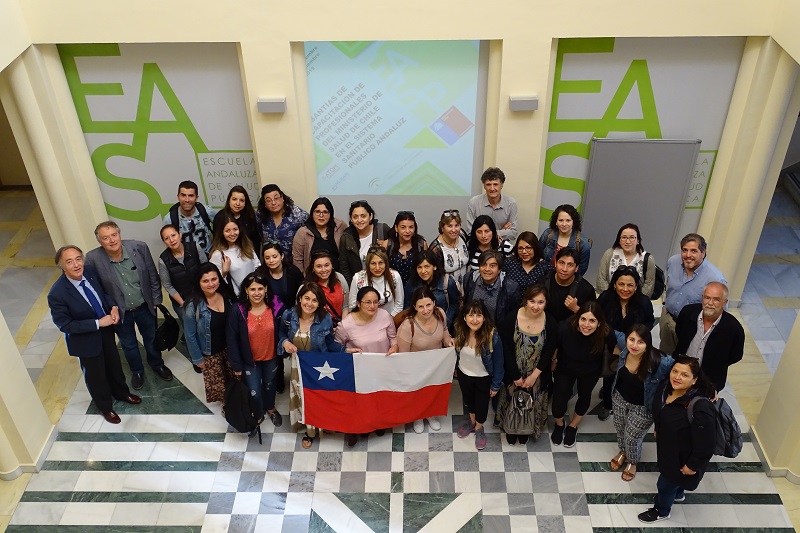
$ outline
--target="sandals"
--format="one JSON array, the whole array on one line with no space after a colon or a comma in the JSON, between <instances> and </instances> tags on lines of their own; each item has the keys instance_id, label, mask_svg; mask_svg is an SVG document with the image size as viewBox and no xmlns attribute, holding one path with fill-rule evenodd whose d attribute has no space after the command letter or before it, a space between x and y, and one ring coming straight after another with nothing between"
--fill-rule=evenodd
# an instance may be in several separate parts
<instances>
[{"instance_id":1,"label":"sandals","mask_svg":"<svg viewBox=\"0 0 800 533\"><path fill-rule=\"evenodd\" d=\"M624 452L620 451L617 455L612 458L609 464L612 471L619 471L623 466L625 462L626 458Z\"/></svg>"},{"instance_id":2,"label":"sandals","mask_svg":"<svg viewBox=\"0 0 800 533\"><path fill-rule=\"evenodd\" d=\"M306 432L301 441L301 445L304 449L308 449L313 445L314 437L309 436Z\"/></svg>"},{"instance_id":3,"label":"sandals","mask_svg":"<svg viewBox=\"0 0 800 533\"><path fill-rule=\"evenodd\" d=\"M622 480L628 482L632 481L636 475L636 463L629 463L623 471L621 475Z\"/></svg>"}]
</instances>

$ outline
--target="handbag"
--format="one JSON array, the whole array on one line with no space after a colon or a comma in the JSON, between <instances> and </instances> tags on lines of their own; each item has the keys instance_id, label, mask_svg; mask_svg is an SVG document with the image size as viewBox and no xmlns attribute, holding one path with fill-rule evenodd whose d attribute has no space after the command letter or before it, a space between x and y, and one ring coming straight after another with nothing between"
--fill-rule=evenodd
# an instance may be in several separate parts
<instances>
[{"instance_id":1,"label":"handbag","mask_svg":"<svg viewBox=\"0 0 800 533\"><path fill-rule=\"evenodd\" d=\"M163 315L164 319L161 325L157 328L156 335L156 342L157 346L160 351L168 351L172 349L177 345L180 332L180 327L177 320L172 316L163 304L159 304L157 307Z\"/></svg>"},{"instance_id":2,"label":"handbag","mask_svg":"<svg viewBox=\"0 0 800 533\"><path fill-rule=\"evenodd\" d=\"M533 416L533 397L528 389L520 388L516 388L512 395L503 418L503 429L507 434L516 435L531 435L535 433L535 422Z\"/></svg>"},{"instance_id":3,"label":"handbag","mask_svg":"<svg viewBox=\"0 0 800 533\"><path fill-rule=\"evenodd\" d=\"M601 373L601 378L610 377L616 373L619 360L619 354L615 354L606 347L604 349L602 366Z\"/></svg>"}]
</instances>

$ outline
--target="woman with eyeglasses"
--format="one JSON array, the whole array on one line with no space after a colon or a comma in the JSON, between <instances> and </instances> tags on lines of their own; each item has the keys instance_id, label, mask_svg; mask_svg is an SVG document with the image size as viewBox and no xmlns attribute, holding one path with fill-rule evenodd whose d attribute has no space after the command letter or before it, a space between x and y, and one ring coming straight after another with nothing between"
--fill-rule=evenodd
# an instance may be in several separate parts
<instances>
[{"instance_id":1,"label":"woman with eyeglasses","mask_svg":"<svg viewBox=\"0 0 800 533\"><path fill-rule=\"evenodd\" d=\"M322 250L312 253L309 266L306 272L305 281L313 282L320 286L325 296L325 308L332 318L334 326L338 326L339 322L349 313L349 284L342 274L335 271L332 256L326 251Z\"/></svg>"},{"instance_id":2,"label":"woman with eyeglasses","mask_svg":"<svg viewBox=\"0 0 800 533\"><path fill-rule=\"evenodd\" d=\"M411 297L417 289L424 286L429 288L434 296L436 306L444 310L448 329L451 330L461 302L461 294L453 275L446 273L442 263L442 256L431 248L420 253L415 261L410 280L404 287L404 309L409 309L412 305Z\"/></svg>"},{"instance_id":3,"label":"woman with eyeglasses","mask_svg":"<svg viewBox=\"0 0 800 533\"><path fill-rule=\"evenodd\" d=\"M351 203L349 210L350 224L343 233L339 245L339 270L348 281L352 280L354 275L366 267L366 258L368 250L375 245L385 246L385 241L391 228L385 224L377 221L374 210L366 200L359 200Z\"/></svg>"},{"instance_id":4,"label":"woman with eyeglasses","mask_svg":"<svg viewBox=\"0 0 800 533\"><path fill-rule=\"evenodd\" d=\"M434 295L428 286L424 285L415 290L411 298L411 306L406 317L397 330L398 347L400 352L413 352L431 350L453 346L453 340L448 330L444 310L437 306ZM438 417L431 417L427 419L431 429L438 432L441 428L441 423ZM413 430L417 433L422 433L424 429L424 419L413 421Z\"/></svg>"},{"instance_id":5,"label":"woman with eyeglasses","mask_svg":"<svg viewBox=\"0 0 800 533\"><path fill-rule=\"evenodd\" d=\"M205 263L199 266L194 282L195 289L194 296L188 299L185 304L184 329L188 351L195 367L200 368L202 373L205 387L206 402L224 401L226 385L232 376L228 360L226 329L228 316L232 307L231 298L232 294L228 294L220 272L214 264Z\"/></svg>"},{"instance_id":6,"label":"woman with eyeglasses","mask_svg":"<svg viewBox=\"0 0 800 533\"><path fill-rule=\"evenodd\" d=\"M325 296L320 286L313 282L303 284L297 293L296 304L285 313L279 323L279 332L278 349L279 355L290 356L299 352L343 352L347 349L335 340L332 318L324 309ZM292 357L290 382L289 415L293 431L306 430L301 442L302 447L306 449L311 447L317 434L316 427L301 425L302 411L302 404L299 368L296 357ZM358 350L350 349L352 353Z\"/></svg>"},{"instance_id":7,"label":"woman with eyeglasses","mask_svg":"<svg viewBox=\"0 0 800 533\"><path fill-rule=\"evenodd\" d=\"M240 302L236 304L228 315L227 334L228 354L232 370L236 376L241 376L255 402L255 414L260 424L266 413L276 428L282 425L282 417L275 407L276 390L275 385L278 359L276 350L277 330L272 311L272 297L267 280L257 273L249 273L243 281Z\"/></svg>"},{"instance_id":8,"label":"woman with eyeglasses","mask_svg":"<svg viewBox=\"0 0 800 533\"><path fill-rule=\"evenodd\" d=\"M345 222L334 217L334 207L327 197L319 197L311 204L311 215L303 226L299 228L294 238L292 248L292 263L304 273L310 264L310 259L312 254L319 251L326 251L334 260L334 265L338 265L338 261L340 238L347 226Z\"/></svg>"},{"instance_id":9,"label":"woman with eyeglasses","mask_svg":"<svg viewBox=\"0 0 800 533\"><path fill-rule=\"evenodd\" d=\"M655 323L654 312L651 300L641 292L639 273L634 266L621 266L616 270L611 278L611 286L601 293L597 300L617 340L617 353L626 347L626 334L634 324L641 324L649 330L653 328ZM612 392L613 376L603 377L602 398L604 403L597 416L602 420L607 420L612 411Z\"/></svg>"},{"instance_id":10,"label":"woman with eyeglasses","mask_svg":"<svg viewBox=\"0 0 800 533\"><path fill-rule=\"evenodd\" d=\"M356 302L351 311L342 321L335 331L335 340L349 349L353 349L368 353L383 353L388 356L398 352L397 335L392 316L385 310L380 307L381 297L376 289L371 286L366 286L359 289L356 295ZM344 439L348 446L352 447L356 444L358 436L353 434L347 434ZM385 433L385 429L376 429L376 433L380 436Z\"/></svg>"},{"instance_id":11,"label":"woman with eyeglasses","mask_svg":"<svg viewBox=\"0 0 800 533\"><path fill-rule=\"evenodd\" d=\"M403 284L407 284L411 276L412 267L416 258L423 250L427 249L427 244L424 238L418 234L416 220L413 211L399 211L395 219L393 227L389 232L386 245L386 249L389 260L389 266L400 274Z\"/></svg>"},{"instance_id":12,"label":"woman with eyeglasses","mask_svg":"<svg viewBox=\"0 0 800 533\"><path fill-rule=\"evenodd\" d=\"M225 218L221 230L214 235L209 261L217 266L224 279L229 279L229 283L235 295L239 297L241 283L247 275L253 272L260 266L260 262L250 240L244 233L240 232L239 225L234 219Z\"/></svg>"},{"instance_id":13,"label":"woman with eyeglasses","mask_svg":"<svg viewBox=\"0 0 800 533\"><path fill-rule=\"evenodd\" d=\"M518 236L511 255L505 263L503 268L507 275L517 283L523 292L532 285L542 282L553 268L552 264L544 261L541 247L535 234L529 231L524 231Z\"/></svg>"},{"instance_id":14,"label":"woman with eyeglasses","mask_svg":"<svg viewBox=\"0 0 800 533\"><path fill-rule=\"evenodd\" d=\"M479 267L478 260L479 256L484 252L490 250L498 250L502 253L504 257L508 257L513 252L513 245L510 241L504 240L500 240L494 220L487 215L480 215L474 221L467 245L469 258L469 268L473 271L477 271Z\"/></svg>"},{"instance_id":15,"label":"woman with eyeglasses","mask_svg":"<svg viewBox=\"0 0 800 533\"><path fill-rule=\"evenodd\" d=\"M282 314L294 304L297 292L303 282L303 274L299 269L288 261L279 242L271 241L266 241L263 247L263 265L255 271L268 282L272 296L272 309L275 319L279 322ZM276 374L276 391L280 394L285 391L285 382L284 378L285 368L283 359L279 359Z\"/></svg>"},{"instance_id":16,"label":"woman with eyeglasses","mask_svg":"<svg viewBox=\"0 0 800 533\"><path fill-rule=\"evenodd\" d=\"M262 243L270 240L279 242L287 255L292 258L292 245L296 232L307 221L309 214L293 203L292 198L284 194L277 184L268 184L262 187L257 211Z\"/></svg>"},{"instance_id":17,"label":"woman with eyeglasses","mask_svg":"<svg viewBox=\"0 0 800 533\"><path fill-rule=\"evenodd\" d=\"M638 226L628 222L619 229L613 246L604 252L600 262L597 278L596 289L600 292L604 291L613 285L609 281L617 269L623 266L627 266L635 268L641 281L641 292L648 298L652 296L656 279L656 262L650 253L645 251Z\"/></svg>"},{"instance_id":18,"label":"woman with eyeglasses","mask_svg":"<svg viewBox=\"0 0 800 533\"><path fill-rule=\"evenodd\" d=\"M374 287L378 292L381 298L380 307L390 313L393 317L403 310L404 296L404 291L401 278L398 272L389 268L388 256L383 248L379 246L371 246L368 251L366 258L367 268L356 273L353 277L350 287L350 308L356 304L356 294L359 289L368 286Z\"/></svg>"},{"instance_id":19,"label":"woman with eyeglasses","mask_svg":"<svg viewBox=\"0 0 800 533\"><path fill-rule=\"evenodd\" d=\"M555 267L557 253L563 248L572 248L578 252L578 274L583 276L588 268L590 260L591 242L588 238L581 236L582 225L581 218L575 207L569 204L562 204L554 210L549 223L549 227L542 232L539 241L543 252L544 260L550 263Z\"/></svg>"},{"instance_id":20,"label":"woman with eyeglasses","mask_svg":"<svg viewBox=\"0 0 800 533\"><path fill-rule=\"evenodd\" d=\"M438 227L439 235L430 243L430 249L439 251L442 256L445 272L453 276L460 291L463 286L464 277L467 273L469 258L467 247L467 235L462 229L462 221L459 210L449 209L442 212Z\"/></svg>"},{"instance_id":21,"label":"woman with eyeglasses","mask_svg":"<svg viewBox=\"0 0 800 533\"><path fill-rule=\"evenodd\" d=\"M255 212L249 196L245 188L240 185L235 185L230 190L225 202L225 207L216 214L213 221L213 230L214 234L221 231L227 218L235 220L239 226L241 232L245 234L251 241L257 253L261 242L261 234Z\"/></svg>"}]
</instances>

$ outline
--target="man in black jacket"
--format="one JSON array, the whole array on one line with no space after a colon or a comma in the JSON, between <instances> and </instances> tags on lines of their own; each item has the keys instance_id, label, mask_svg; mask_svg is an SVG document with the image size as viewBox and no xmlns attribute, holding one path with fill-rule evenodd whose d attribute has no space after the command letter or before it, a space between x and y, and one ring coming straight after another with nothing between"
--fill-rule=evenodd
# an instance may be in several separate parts
<instances>
[{"instance_id":1,"label":"man in black jacket","mask_svg":"<svg viewBox=\"0 0 800 533\"><path fill-rule=\"evenodd\" d=\"M688 355L700 360L702 370L714 385L717 391L722 390L725 385L729 366L736 363L742 359L744 346L744 330L736 318L724 310L728 302L728 288L721 282L711 282L705 286L702 297L702 303L683 306L676 322L676 330L678 341L675 353Z\"/></svg>"}]
</instances>

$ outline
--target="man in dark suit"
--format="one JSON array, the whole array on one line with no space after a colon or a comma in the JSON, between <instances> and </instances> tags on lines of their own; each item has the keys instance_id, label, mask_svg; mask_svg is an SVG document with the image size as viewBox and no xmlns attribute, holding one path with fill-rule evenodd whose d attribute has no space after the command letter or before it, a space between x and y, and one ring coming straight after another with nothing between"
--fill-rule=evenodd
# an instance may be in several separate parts
<instances>
[{"instance_id":1,"label":"man in dark suit","mask_svg":"<svg viewBox=\"0 0 800 533\"><path fill-rule=\"evenodd\" d=\"M722 390L726 383L728 368L742 359L745 335L742 327L736 318L724 310L728 302L728 289L724 284L716 281L706 284L702 296L702 303L685 305L682 309L676 321L677 345L675 353L688 355L699 359L703 371L718 391Z\"/></svg>"},{"instance_id":2,"label":"man in dark suit","mask_svg":"<svg viewBox=\"0 0 800 533\"><path fill-rule=\"evenodd\" d=\"M113 409L113 399L133 404L141 404L141 397L131 394L125 380L114 336L113 325L119 322L118 308L110 302L95 272L89 267L84 268L84 255L77 246L69 245L58 249L54 262L64 273L53 285L48 295L48 302L54 323L65 335L69 355L78 357L89 393L107 421L114 424L120 423L120 418Z\"/></svg>"},{"instance_id":3,"label":"man in dark suit","mask_svg":"<svg viewBox=\"0 0 800 533\"><path fill-rule=\"evenodd\" d=\"M136 337L135 326L139 329L149 365L165 381L173 380L173 373L166 367L156 344L156 306L163 302L159 276L148 246L142 241L122 240L119 226L111 221L99 223L95 230L95 235L101 246L87 253L86 262L97 272L104 290L119 307L120 320L115 329L132 374L132 385L134 389L142 389L144 381L144 368Z\"/></svg>"}]
</instances>

